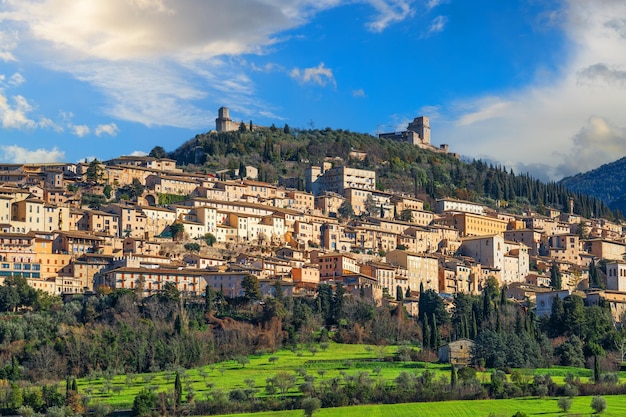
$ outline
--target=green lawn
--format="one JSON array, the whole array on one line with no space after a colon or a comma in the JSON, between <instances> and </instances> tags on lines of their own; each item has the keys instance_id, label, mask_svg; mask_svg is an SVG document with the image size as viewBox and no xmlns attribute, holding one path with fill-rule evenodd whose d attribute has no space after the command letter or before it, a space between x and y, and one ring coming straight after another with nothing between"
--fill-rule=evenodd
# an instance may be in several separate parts
<instances>
[{"instance_id":1,"label":"green lawn","mask_svg":"<svg viewBox=\"0 0 626 417\"><path fill-rule=\"evenodd\" d=\"M520 399L451 401L443 402L359 406L322 409L314 416L321 417L342 417L347 416L370 417L402 417L409 416L432 417L486 417L490 415L501 417L509 417L518 411L523 411L529 416L560 416L564 415L558 407L556 398L539 399L533 398L518 398ZM601 416L618 417L626 415L626 396L605 396L607 403L607 409ZM573 399L572 407L567 415L592 416L591 397L578 397ZM303 414L302 410L291 410L293 411L238 414L234 416L265 417L301 417Z\"/></svg>"},{"instance_id":2,"label":"green lawn","mask_svg":"<svg viewBox=\"0 0 626 417\"><path fill-rule=\"evenodd\" d=\"M248 388L247 382L253 381L254 388L258 390L258 395L263 396L267 378L271 378L279 371L293 372L300 369L316 378L316 384L323 380L340 376L344 373L353 375L359 372L368 372L372 378L393 381L402 371L419 372L428 369L434 372L436 378L450 378L449 365L418 362L402 362L380 361L381 356L393 356L398 350L397 346L380 347L365 345L338 344L330 342L326 350L320 349L314 354L305 348L298 351L283 350L273 353L249 356L249 363L243 367L234 360L227 361L186 371L183 384L185 398L189 387L193 390L196 400L205 400L211 389L218 389L226 392L238 388ZM96 379L82 378L77 381L79 392L92 398L92 403L105 402L117 408L130 408L134 398L141 389L148 388L156 392L167 392L173 389L175 375L173 370L148 374L133 375L132 381L128 381L126 375L117 375L108 382L101 377ZM556 383L562 384L566 374L570 372L580 377L582 382L586 382L591 376L591 370L585 369L559 367L545 369L525 370L525 373L543 374L550 373ZM489 383L491 370L477 373L478 380ZM300 394L296 387L289 392L294 395ZM299 375L296 386L303 382L303 378ZM272 356L278 358L273 362L269 361ZM624 372L619 376L624 379Z\"/></svg>"}]
</instances>

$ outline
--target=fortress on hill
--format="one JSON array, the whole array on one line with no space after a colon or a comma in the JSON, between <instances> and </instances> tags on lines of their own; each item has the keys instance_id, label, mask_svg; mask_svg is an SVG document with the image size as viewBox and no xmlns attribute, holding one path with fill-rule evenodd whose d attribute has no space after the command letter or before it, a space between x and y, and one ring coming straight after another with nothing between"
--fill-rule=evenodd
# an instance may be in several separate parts
<instances>
[{"instance_id":1,"label":"fortress on hill","mask_svg":"<svg viewBox=\"0 0 626 417\"><path fill-rule=\"evenodd\" d=\"M442 144L438 147L431 144L431 130L428 117L424 116L419 116L409 123L406 130L401 132L379 133L378 137L384 139L398 141L396 142L410 143L423 149L426 149L438 153L449 154L459 159L460 155L456 153L451 153L447 144ZM238 131L242 122L236 122L231 119L228 107L220 107L218 111L218 117L215 119L217 132Z\"/></svg>"},{"instance_id":2,"label":"fortress on hill","mask_svg":"<svg viewBox=\"0 0 626 417\"><path fill-rule=\"evenodd\" d=\"M221 107L218 111L218 116L215 121L216 123L216 132L224 132L235 131L239 129L240 123L234 121L230 118L229 109L228 107Z\"/></svg>"},{"instance_id":3,"label":"fortress on hill","mask_svg":"<svg viewBox=\"0 0 626 417\"><path fill-rule=\"evenodd\" d=\"M428 117L424 116L419 116L409 123L406 130L401 132L379 133L378 136L379 138L397 141L397 142L410 143L423 149L426 149L434 152L448 154L460 158L459 154L449 152L449 148L447 144L441 144L439 148L431 144L431 131Z\"/></svg>"}]
</instances>

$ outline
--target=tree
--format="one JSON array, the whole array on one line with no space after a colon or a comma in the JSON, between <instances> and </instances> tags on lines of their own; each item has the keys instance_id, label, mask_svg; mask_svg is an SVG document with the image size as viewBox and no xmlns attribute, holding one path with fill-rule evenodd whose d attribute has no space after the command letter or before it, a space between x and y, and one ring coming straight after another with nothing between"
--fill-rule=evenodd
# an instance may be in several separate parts
<instances>
[{"instance_id":1,"label":"tree","mask_svg":"<svg viewBox=\"0 0 626 417\"><path fill-rule=\"evenodd\" d=\"M456 388L458 376L457 378L457 373L455 365L451 365L451 386Z\"/></svg>"},{"instance_id":2,"label":"tree","mask_svg":"<svg viewBox=\"0 0 626 417\"><path fill-rule=\"evenodd\" d=\"M558 401L558 405L562 412L566 413L570 410L572 403L572 399L567 397L560 397Z\"/></svg>"},{"instance_id":3,"label":"tree","mask_svg":"<svg viewBox=\"0 0 626 417\"><path fill-rule=\"evenodd\" d=\"M177 408L179 408L182 401L182 395L183 391L182 384L179 372L176 372L175 380L174 385L174 389L175 403Z\"/></svg>"},{"instance_id":4,"label":"tree","mask_svg":"<svg viewBox=\"0 0 626 417\"><path fill-rule=\"evenodd\" d=\"M174 240L181 240L184 234L184 224L179 222L176 222L171 225L170 224L170 229L173 241Z\"/></svg>"},{"instance_id":5,"label":"tree","mask_svg":"<svg viewBox=\"0 0 626 417\"><path fill-rule=\"evenodd\" d=\"M241 285L244 291L244 295L248 302L262 299L261 298L261 294L259 282L257 278L254 275L248 274L243 277Z\"/></svg>"},{"instance_id":6,"label":"tree","mask_svg":"<svg viewBox=\"0 0 626 417\"><path fill-rule=\"evenodd\" d=\"M189 242L191 243L186 243L183 248L189 252L193 252L197 253L200 252L201 247L199 246L201 245L196 242Z\"/></svg>"},{"instance_id":7,"label":"tree","mask_svg":"<svg viewBox=\"0 0 626 417\"><path fill-rule=\"evenodd\" d=\"M283 130L284 133L286 134L290 134L290 128L287 123L286 125L285 123Z\"/></svg>"},{"instance_id":8,"label":"tree","mask_svg":"<svg viewBox=\"0 0 626 417\"><path fill-rule=\"evenodd\" d=\"M235 360L242 368L245 368L245 365L250 363L250 359L246 356L241 355L236 357Z\"/></svg>"},{"instance_id":9,"label":"tree","mask_svg":"<svg viewBox=\"0 0 626 417\"><path fill-rule=\"evenodd\" d=\"M86 177L87 181L98 184L102 181L104 174L104 169L100 161L94 158L89 164L86 173Z\"/></svg>"},{"instance_id":10,"label":"tree","mask_svg":"<svg viewBox=\"0 0 626 417\"><path fill-rule=\"evenodd\" d=\"M303 408L305 417L312 417L316 411L317 412L321 407L321 402L320 400L316 398L309 397L305 399L303 399L301 404L302 408Z\"/></svg>"},{"instance_id":11,"label":"tree","mask_svg":"<svg viewBox=\"0 0 626 417\"><path fill-rule=\"evenodd\" d=\"M282 397L284 398L291 387L292 388L295 384L296 380L294 375L288 372L284 371L279 371L272 379L273 384L277 386L280 390Z\"/></svg>"},{"instance_id":12,"label":"tree","mask_svg":"<svg viewBox=\"0 0 626 417\"><path fill-rule=\"evenodd\" d=\"M400 285L397 285L396 288L396 300L399 301L403 301L404 299L404 293Z\"/></svg>"},{"instance_id":13,"label":"tree","mask_svg":"<svg viewBox=\"0 0 626 417\"><path fill-rule=\"evenodd\" d=\"M591 403L591 407L594 411L595 413L599 414L606 410L607 406L607 403L605 398L601 396L594 396L592 399Z\"/></svg>"},{"instance_id":14,"label":"tree","mask_svg":"<svg viewBox=\"0 0 626 417\"><path fill-rule=\"evenodd\" d=\"M374 198L371 193L369 193L364 203L364 207L367 214L371 216L375 213L377 207L376 202Z\"/></svg>"},{"instance_id":15,"label":"tree","mask_svg":"<svg viewBox=\"0 0 626 417\"><path fill-rule=\"evenodd\" d=\"M399 220L407 222L411 222L412 220L412 210L407 208L407 209L402 210L399 216Z\"/></svg>"},{"instance_id":16,"label":"tree","mask_svg":"<svg viewBox=\"0 0 626 417\"><path fill-rule=\"evenodd\" d=\"M551 266L550 270L550 274L551 280L550 284L553 288L557 290L561 290L562 288L562 275L559 267L555 261Z\"/></svg>"},{"instance_id":17,"label":"tree","mask_svg":"<svg viewBox=\"0 0 626 417\"><path fill-rule=\"evenodd\" d=\"M212 234L210 233L206 233L204 236L204 240L207 245L208 246L212 247L216 242L217 241L216 237Z\"/></svg>"},{"instance_id":18,"label":"tree","mask_svg":"<svg viewBox=\"0 0 626 417\"><path fill-rule=\"evenodd\" d=\"M160 159L162 158L166 158L167 157L167 153L163 147L159 146L155 146L150 152L148 156Z\"/></svg>"},{"instance_id":19,"label":"tree","mask_svg":"<svg viewBox=\"0 0 626 417\"><path fill-rule=\"evenodd\" d=\"M600 281L598 272L598 268L596 266L595 261L593 258L590 262L589 267L589 286L592 287L602 287Z\"/></svg>"},{"instance_id":20,"label":"tree","mask_svg":"<svg viewBox=\"0 0 626 417\"><path fill-rule=\"evenodd\" d=\"M180 298L180 292L177 288L176 284L172 282L166 282L159 293L159 300L163 302L178 302Z\"/></svg>"},{"instance_id":21,"label":"tree","mask_svg":"<svg viewBox=\"0 0 626 417\"><path fill-rule=\"evenodd\" d=\"M37 303L38 295L37 291L28 284L27 280L19 275L12 275L5 278L3 285L0 285L0 311L14 311L22 306L27 307L33 306Z\"/></svg>"},{"instance_id":22,"label":"tree","mask_svg":"<svg viewBox=\"0 0 626 417\"><path fill-rule=\"evenodd\" d=\"M239 131L241 133L245 133L247 129L246 130L246 126L244 122L242 121L239 126L238 132Z\"/></svg>"},{"instance_id":23,"label":"tree","mask_svg":"<svg viewBox=\"0 0 626 417\"><path fill-rule=\"evenodd\" d=\"M247 178L247 170L246 165L242 162L244 161L240 161L239 170L239 177L243 179Z\"/></svg>"},{"instance_id":24,"label":"tree","mask_svg":"<svg viewBox=\"0 0 626 417\"><path fill-rule=\"evenodd\" d=\"M151 414L151 412L155 405L156 399L155 394L151 391L147 389L142 389L134 399L133 403L132 412L133 416L147 416Z\"/></svg>"},{"instance_id":25,"label":"tree","mask_svg":"<svg viewBox=\"0 0 626 417\"><path fill-rule=\"evenodd\" d=\"M112 189L111 185L107 184L106 184L103 190L103 193L106 198L109 199L111 198L112 190Z\"/></svg>"},{"instance_id":26,"label":"tree","mask_svg":"<svg viewBox=\"0 0 626 417\"><path fill-rule=\"evenodd\" d=\"M421 296L419 302L419 309L421 314L423 315L422 320L430 318L434 315L437 323L441 326L450 322L450 316L446 308L443 300L438 293L431 289L427 289Z\"/></svg>"},{"instance_id":27,"label":"tree","mask_svg":"<svg viewBox=\"0 0 626 417\"><path fill-rule=\"evenodd\" d=\"M581 220L579 224L578 223L577 233L579 237L579 239L588 239L589 237L589 228L585 222Z\"/></svg>"},{"instance_id":28,"label":"tree","mask_svg":"<svg viewBox=\"0 0 626 417\"><path fill-rule=\"evenodd\" d=\"M350 218L354 217L354 213L353 208L351 204L348 200L344 200L344 201L338 209L338 214L343 218Z\"/></svg>"}]
</instances>

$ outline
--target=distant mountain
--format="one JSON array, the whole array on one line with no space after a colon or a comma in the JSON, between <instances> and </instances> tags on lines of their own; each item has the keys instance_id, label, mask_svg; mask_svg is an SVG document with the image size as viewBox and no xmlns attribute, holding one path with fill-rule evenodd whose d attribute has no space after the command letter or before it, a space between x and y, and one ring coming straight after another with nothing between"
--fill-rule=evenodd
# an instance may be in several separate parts
<instances>
[{"instance_id":1,"label":"distant mountain","mask_svg":"<svg viewBox=\"0 0 626 417\"><path fill-rule=\"evenodd\" d=\"M622 213L626 212L626 156L616 161L602 166L593 170L562 179L559 183L571 191L577 192L595 197L605 202L613 210L619 209Z\"/></svg>"}]
</instances>

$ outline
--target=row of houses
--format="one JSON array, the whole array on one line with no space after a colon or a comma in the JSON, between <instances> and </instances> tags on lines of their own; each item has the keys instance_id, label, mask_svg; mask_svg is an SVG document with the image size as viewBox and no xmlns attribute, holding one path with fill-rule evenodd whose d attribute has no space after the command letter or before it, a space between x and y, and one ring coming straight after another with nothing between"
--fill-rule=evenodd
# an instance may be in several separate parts
<instances>
[{"instance_id":1,"label":"row of houses","mask_svg":"<svg viewBox=\"0 0 626 417\"><path fill-rule=\"evenodd\" d=\"M543 293L550 281L547 271L556 263L564 277L564 285L572 291L586 284L589 264L593 259L620 260L626 251L623 226L600 219L583 219L573 214L547 208L542 214L530 211L520 216L495 211L476 203L448 198L436 200L433 211L425 209L425 203L414 196L375 190L375 172L326 163L307 169L305 192L245 178L226 180L216 175L183 173L172 160L147 157L122 157L99 164L11 164L0 166L0 177L5 183L0 186L0 251L3 261L0 276L22 274L35 287L57 294L97 290L98 286L133 289L149 296L170 281L188 295L201 295L207 285L233 296L241 295L241 280L249 274L257 276L271 295L271 283L279 281L293 293L313 291L320 282L343 282L351 289L378 299L415 293L421 286L442 293L479 293L488 276L527 294L529 285ZM68 189L92 176L96 168L98 180L90 190L96 193L108 185L117 188L137 183L145 188L133 203L104 203L97 209L84 208ZM244 253L237 259L214 255L175 252L172 245L174 225L182 226L182 241L200 241L211 234L218 248L237 248ZM350 220L341 217L339 208L349 203L357 217ZM163 195L182 196L176 204L158 205ZM624 292L626 286L615 280L609 291ZM251 254L251 248L262 249L263 253Z\"/></svg>"}]
</instances>

